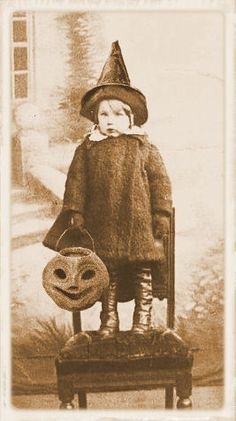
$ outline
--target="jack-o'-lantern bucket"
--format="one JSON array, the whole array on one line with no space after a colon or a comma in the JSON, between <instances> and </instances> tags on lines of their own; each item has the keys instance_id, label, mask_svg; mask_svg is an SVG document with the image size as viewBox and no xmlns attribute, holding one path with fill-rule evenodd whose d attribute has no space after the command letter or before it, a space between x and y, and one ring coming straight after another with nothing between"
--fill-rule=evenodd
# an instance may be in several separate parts
<instances>
[{"instance_id":1,"label":"jack-o'-lantern bucket","mask_svg":"<svg viewBox=\"0 0 236 421\"><path fill-rule=\"evenodd\" d=\"M60 251L46 266L43 272L43 285L48 294L59 307L73 312L83 310L92 306L95 302L99 300L102 294L109 284L109 276L106 267L99 257L94 252L89 249L80 247L68 247Z\"/></svg>"}]
</instances>

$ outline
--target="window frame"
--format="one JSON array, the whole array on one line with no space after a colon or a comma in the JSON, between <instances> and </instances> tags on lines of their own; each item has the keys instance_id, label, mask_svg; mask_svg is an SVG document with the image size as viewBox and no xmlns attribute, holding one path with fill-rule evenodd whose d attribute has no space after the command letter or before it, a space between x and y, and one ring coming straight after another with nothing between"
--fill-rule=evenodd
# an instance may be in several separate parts
<instances>
[{"instance_id":1,"label":"window frame","mask_svg":"<svg viewBox=\"0 0 236 421\"><path fill-rule=\"evenodd\" d=\"M15 16L13 12L11 20L11 71L12 91L11 96L13 101L18 103L19 102L30 100L33 100L33 44L34 22L34 18L33 13L26 12L21 16L17 16L17 11ZM18 47L25 47L27 50L27 70L15 70L14 67L15 63L14 62L14 49ZM15 84L15 75L20 75L22 74L27 75L27 96L23 97L17 97L15 89L16 89ZM13 24L16 21L21 21L26 22L26 41L14 41Z\"/></svg>"}]
</instances>

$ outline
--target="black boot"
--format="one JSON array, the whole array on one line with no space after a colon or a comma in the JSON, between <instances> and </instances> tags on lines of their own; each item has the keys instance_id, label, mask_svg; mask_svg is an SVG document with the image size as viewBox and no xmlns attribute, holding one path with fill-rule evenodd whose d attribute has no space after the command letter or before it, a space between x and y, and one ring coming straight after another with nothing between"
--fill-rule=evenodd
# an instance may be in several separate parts
<instances>
[{"instance_id":1,"label":"black boot","mask_svg":"<svg viewBox=\"0 0 236 421\"><path fill-rule=\"evenodd\" d=\"M110 282L109 286L103 295L102 300L102 310L100 314L101 324L99 332L102 337L113 337L119 330L119 323L117 307L118 291L118 284L117 273L113 271L114 272L110 272Z\"/></svg>"},{"instance_id":2,"label":"black boot","mask_svg":"<svg viewBox=\"0 0 236 421\"><path fill-rule=\"evenodd\" d=\"M153 298L152 293L152 282L151 269L147 268L139 268L135 284L135 307L133 317L133 322L132 333L139 334L143 334L151 330L151 320L152 302Z\"/></svg>"}]
</instances>

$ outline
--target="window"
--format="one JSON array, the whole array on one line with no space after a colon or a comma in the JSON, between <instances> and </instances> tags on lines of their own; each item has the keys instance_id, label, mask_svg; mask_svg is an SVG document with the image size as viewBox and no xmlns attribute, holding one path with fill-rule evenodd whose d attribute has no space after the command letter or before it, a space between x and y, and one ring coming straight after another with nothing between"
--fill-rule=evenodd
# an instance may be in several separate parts
<instances>
[{"instance_id":1,"label":"window","mask_svg":"<svg viewBox=\"0 0 236 421\"><path fill-rule=\"evenodd\" d=\"M32 31L32 17L29 13L23 12L14 12L12 18L12 96L14 100L20 100L30 98L32 91L31 87L32 77L32 61L31 42L32 40L30 36Z\"/></svg>"}]
</instances>

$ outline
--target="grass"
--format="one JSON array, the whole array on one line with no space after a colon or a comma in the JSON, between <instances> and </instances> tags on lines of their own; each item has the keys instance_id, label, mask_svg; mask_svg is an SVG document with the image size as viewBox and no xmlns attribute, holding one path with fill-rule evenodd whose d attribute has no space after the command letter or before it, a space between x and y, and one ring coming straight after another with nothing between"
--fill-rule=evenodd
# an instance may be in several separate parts
<instances>
[{"instance_id":1,"label":"grass","mask_svg":"<svg viewBox=\"0 0 236 421\"><path fill-rule=\"evenodd\" d=\"M12 339L12 344L13 358L26 358L34 356L34 357L38 356L41 357L44 355L51 355L55 356L61 349L67 340L71 337L73 333L72 329L69 325L63 324L59 326L56 322L55 318L51 318L47 321L37 319L39 320L36 321L37 327L32 332L26 331L25 335L21 335L19 336L15 334Z\"/></svg>"}]
</instances>

